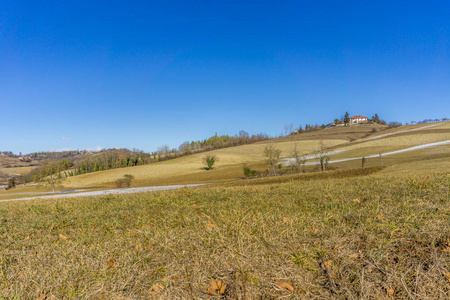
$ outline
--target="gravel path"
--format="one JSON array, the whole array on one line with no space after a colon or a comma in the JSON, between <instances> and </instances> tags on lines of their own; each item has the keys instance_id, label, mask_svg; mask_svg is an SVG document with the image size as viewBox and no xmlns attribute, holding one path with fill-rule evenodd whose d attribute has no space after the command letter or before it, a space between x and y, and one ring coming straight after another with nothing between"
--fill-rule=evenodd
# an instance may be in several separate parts
<instances>
[{"instance_id":1,"label":"gravel path","mask_svg":"<svg viewBox=\"0 0 450 300\"><path fill-rule=\"evenodd\" d=\"M99 191L81 192L73 194L55 194L44 196L39 196L24 198L12 199L4 200L0 200L0 202L11 201L29 200L38 199L68 198L94 196L108 195L115 194L126 194L144 192L150 192L168 190L179 189L187 187L194 187L206 185L207 184L189 184L185 185L176 185L164 186L142 187L135 188L115 189L105 190Z\"/></svg>"},{"instance_id":2,"label":"gravel path","mask_svg":"<svg viewBox=\"0 0 450 300\"><path fill-rule=\"evenodd\" d=\"M446 140L448 141L444 141L438 142L425 144L403 149L390 152L382 153L382 156L392 155L395 154L402 153L410 151L418 150L431 147L450 144L450 140ZM348 158L336 160L331 160L327 162L329 163L333 163L349 161L354 160L359 160L363 158L361 157L355 157L351 158ZM295 162L295 158L288 158L280 161L283 165L288 166L292 166ZM321 163L319 162L306 162L305 165L318 165ZM375 154L373 155L365 156L365 158L372 158L379 157L379 154ZM326 154L329 156L332 152L330 152ZM316 156L315 154L314 158L318 158L317 154ZM334 153L340 152L338 151L334 151ZM352 149L348 149L346 150L350 150ZM311 157L313 156L308 156Z\"/></svg>"}]
</instances>

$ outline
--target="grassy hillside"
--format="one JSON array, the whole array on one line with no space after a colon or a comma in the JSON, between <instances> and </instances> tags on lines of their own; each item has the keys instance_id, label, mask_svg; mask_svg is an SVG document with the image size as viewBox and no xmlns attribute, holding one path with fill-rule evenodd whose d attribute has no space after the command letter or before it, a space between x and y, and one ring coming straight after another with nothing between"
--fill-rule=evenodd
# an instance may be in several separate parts
<instances>
[{"instance_id":1,"label":"grassy hillside","mask_svg":"<svg viewBox=\"0 0 450 300\"><path fill-rule=\"evenodd\" d=\"M6 178L10 176L11 175L20 174L22 175L27 173L34 169L38 165L38 161L33 160L35 161L28 162L20 161L19 158L15 157L8 157L0 156L0 183L6 180ZM4 180L2 180L3 176L5 178Z\"/></svg>"},{"instance_id":2,"label":"grassy hillside","mask_svg":"<svg viewBox=\"0 0 450 300\"><path fill-rule=\"evenodd\" d=\"M372 133L372 126L354 126L329 129L209 152L220 157L216 169L204 171L200 154L147 165L117 169L71 177L63 183L65 188L111 186L114 180L128 173L136 177L134 185L164 185L181 183L212 182L217 184L202 187L160 192L75 198L0 202L0 299L68 298L117 299L179 299L183 298L200 299L299 299L322 298L339 299L448 299L450 294L450 148L448 144L383 157L384 168L378 158L367 159L366 168L361 168L361 159L330 164L330 171L241 180L243 163L262 170L266 168L262 149L270 144L282 150L281 158L288 158L295 142L303 155L313 153L323 140L332 151L346 150L330 157L331 160L364 156L401 149L432 142L450 140L450 122L403 127ZM32 187L0 192L0 199L28 197L39 191ZM318 166L307 166L308 171L317 170Z\"/></svg>"},{"instance_id":3,"label":"grassy hillside","mask_svg":"<svg viewBox=\"0 0 450 300\"><path fill-rule=\"evenodd\" d=\"M123 174L132 174L136 179L135 184L148 184L146 185L159 184L165 182L173 182L174 178L192 177L196 181L206 181L208 182L243 177L242 169L243 163L252 164L264 162L263 148L267 145L267 141L253 144L215 150L207 153L215 155L219 158L215 169L209 171L205 171L202 161L203 153L157 163L129 168L116 169L107 171L87 174L70 178L63 184L68 187L83 187L111 185L117 179L123 176ZM275 146L282 150L282 157L289 157L289 153L294 145L294 141L279 141ZM319 140L302 140L302 149L305 154L313 151L319 146ZM338 140L332 139L327 142L331 145L337 145L346 142L345 140Z\"/></svg>"},{"instance_id":4,"label":"grassy hillside","mask_svg":"<svg viewBox=\"0 0 450 300\"><path fill-rule=\"evenodd\" d=\"M293 148L296 143L301 154L310 154L317 150L322 140L331 151L338 150L342 152L330 156L330 160L344 159L372 155L406 148L427 143L446 140L450 140L450 122L439 123L403 126L386 130L386 126L376 125L362 125L332 128L263 141L258 143L220 149L208 152L217 156L219 160L213 170L205 171L202 162L203 153L196 154L167 161L140 166L116 169L86 174L69 178L63 182L64 189L110 187L114 187L114 181L126 174L130 174L134 176L133 186L142 186L213 182L217 182L239 178L243 176L243 168L244 164L263 172L267 167L264 161L263 150L268 144L282 150L281 157L285 158L290 157ZM448 144L431 148L383 157L383 165L393 166L384 172L390 172L410 168L432 169L438 167L445 170L448 165L446 158L450 157ZM9 191L0 190L0 199L15 198L20 197L19 193L37 193L50 190L42 187L38 189L32 184L27 187L22 187ZM330 169L341 169L361 167L361 160L354 160L329 165ZM366 166L377 166L381 164L379 158L366 159ZM317 166L306 166L307 171L319 170Z\"/></svg>"},{"instance_id":5,"label":"grassy hillside","mask_svg":"<svg viewBox=\"0 0 450 300\"><path fill-rule=\"evenodd\" d=\"M450 295L450 225L449 172L406 172L394 175L373 173L371 169L318 173L317 178L305 178L310 174L241 181L214 186L153 193L54 200L38 200L0 203L0 299L34 299L43 294L49 299L73 298L110 299L179 299L183 298L204 299L209 297L235 299L338 299L448 299Z\"/></svg>"},{"instance_id":6,"label":"grassy hillside","mask_svg":"<svg viewBox=\"0 0 450 300\"><path fill-rule=\"evenodd\" d=\"M205 171L201 159L205 154L198 154L159 163L131 168L118 169L72 177L63 184L68 187L80 187L111 186L114 181L125 174L131 174L136 177L135 186L203 182L213 182L238 178L243 176L242 169L243 165L247 164L257 169L264 170L266 166L264 160L263 149L268 145L272 145L281 150L281 158L291 157L291 151L296 143L300 152L305 155L315 152L322 140L330 150L346 150L341 153L331 156L332 160L376 154L380 152L385 153L418 145L450 139L450 122L442 122L432 127L428 124L401 127L378 132L382 127L378 125L368 125L332 128L328 128L324 130L275 139L252 144L216 150L209 152L219 158L215 170ZM450 155L449 147L443 146L429 149L390 156L386 156L383 163L389 165L412 160L411 156L417 157L423 155L428 159L435 159L442 156L446 157ZM352 162L334 166L336 168L360 167L361 162ZM379 165L379 159L371 159L367 165ZM382 135L386 136L373 139Z\"/></svg>"}]
</instances>

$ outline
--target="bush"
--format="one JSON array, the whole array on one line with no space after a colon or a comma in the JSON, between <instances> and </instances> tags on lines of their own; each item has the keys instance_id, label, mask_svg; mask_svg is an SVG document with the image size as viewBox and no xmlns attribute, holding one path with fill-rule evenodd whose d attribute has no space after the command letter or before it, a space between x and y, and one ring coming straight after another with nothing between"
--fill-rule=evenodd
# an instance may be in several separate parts
<instances>
[{"instance_id":1,"label":"bush","mask_svg":"<svg viewBox=\"0 0 450 300\"><path fill-rule=\"evenodd\" d=\"M244 165L244 169L243 169L245 177L249 177L251 173L251 169L249 167L245 166Z\"/></svg>"},{"instance_id":2,"label":"bush","mask_svg":"<svg viewBox=\"0 0 450 300\"><path fill-rule=\"evenodd\" d=\"M11 176L8 180L7 188L6 188L7 190L13 188L15 188L16 184L16 178L12 177Z\"/></svg>"},{"instance_id":3,"label":"bush","mask_svg":"<svg viewBox=\"0 0 450 300\"><path fill-rule=\"evenodd\" d=\"M125 178L116 179L116 187L119 188L129 188L131 185L132 178L133 180L134 178L135 177L129 174L125 174L123 177Z\"/></svg>"},{"instance_id":4,"label":"bush","mask_svg":"<svg viewBox=\"0 0 450 300\"><path fill-rule=\"evenodd\" d=\"M255 170L250 169L248 166L244 166L243 170L244 172L245 177L256 177L257 175L257 171Z\"/></svg>"},{"instance_id":5,"label":"bush","mask_svg":"<svg viewBox=\"0 0 450 300\"><path fill-rule=\"evenodd\" d=\"M218 161L218 158L214 155L205 155L207 156L203 157L203 161L207 166L206 170L211 170L216 161Z\"/></svg>"}]
</instances>

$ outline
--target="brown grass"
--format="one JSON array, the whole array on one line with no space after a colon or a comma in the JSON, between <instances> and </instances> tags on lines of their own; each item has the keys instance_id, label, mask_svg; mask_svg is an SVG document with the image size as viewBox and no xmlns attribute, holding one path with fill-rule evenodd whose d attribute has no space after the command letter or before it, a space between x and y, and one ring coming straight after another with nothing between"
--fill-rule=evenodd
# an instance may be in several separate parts
<instances>
[{"instance_id":1,"label":"brown grass","mask_svg":"<svg viewBox=\"0 0 450 300\"><path fill-rule=\"evenodd\" d=\"M154 164L129 168L124 168L87 174L69 178L63 182L63 189L86 188L108 188L115 187L116 180L121 178L128 173L136 177L131 186L137 187L144 186L220 182L233 180L243 177L243 170L244 164L262 173L267 169L263 154L264 146L275 143L277 148L282 150L282 157L289 157L295 142L302 154L310 154L316 150L321 140L326 143L330 150L345 149L351 149L345 152L330 156L331 160L343 158L364 156L401 149L420 144L450 139L450 122L443 122L429 128L424 128L427 124L400 127L382 131L380 134L393 133L397 134L374 140L359 139L353 142L345 142L346 137L366 136L374 128L382 130L384 126L368 125L330 128L324 130L275 139L254 144L222 149L210 152L219 157L219 161L213 170L205 171L202 162L203 154L199 154ZM392 166L384 171L384 173L395 172L400 170L427 169L434 169L447 170L449 166L447 161L450 156L448 145L383 157L384 166ZM21 187L8 191L0 190L0 199L10 199L29 196L28 192L38 193L48 191L42 188L37 189L33 184L25 188ZM361 167L361 160L356 160L328 165L332 169L348 169ZM379 158L366 159L366 167L380 166ZM308 172L318 170L318 166L305 166ZM406 131L419 128L420 130Z\"/></svg>"},{"instance_id":2,"label":"brown grass","mask_svg":"<svg viewBox=\"0 0 450 300\"><path fill-rule=\"evenodd\" d=\"M346 178L344 174L334 173L336 177L318 180L304 180L292 176L288 182L272 182L273 178L267 178L265 184L238 186L228 185L141 194L54 200L0 203L0 297L7 299L34 299L45 291L48 299L73 298L100 299L147 299L153 297L163 299L203 299L213 296L208 290L212 280L226 284L225 294L213 298L242 299L407 299L448 299L450 295L450 225L449 172L428 172L421 173L404 173L392 175L377 173L367 176ZM292 282L293 291L280 288L280 282Z\"/></svg>"},{"instance_id":3,"label":"brown grass","mask_svg":"<svg viewBox=\"0 0 450 300\"><path fill-rule=\"evenodd\" d=\"M215 150L208 153L218 157L219 159L213 170L205 171L202 161L203 154L202 153L162 162L130 168L115 169L106 171L86 174L69 178L64 182L64 186L69 187L85 187L112 186L114 181L121 177L126 173L133 175L136 180L133 186L142 185L157 185L161 183L164 185L174 183L184 183L187 179L190 183L205 182L214 182L218 181L238 178L243 176L243 164L257 165L264 161L263 150L267 143L261 142L253 144ZM300 150L305 154L312 152L317 149L320 140L305 140L301 142ZM282 151L281 157L289 157L295 141L279 141L276 147ZM332 146L344 143L344 140L328 140L328 145Z\"/></svg>"}]
</instances>

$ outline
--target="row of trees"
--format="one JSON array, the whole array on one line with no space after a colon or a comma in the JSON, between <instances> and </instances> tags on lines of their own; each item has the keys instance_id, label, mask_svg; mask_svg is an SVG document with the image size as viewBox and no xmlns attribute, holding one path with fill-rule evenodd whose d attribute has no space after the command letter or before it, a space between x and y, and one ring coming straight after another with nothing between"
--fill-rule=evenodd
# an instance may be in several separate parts
<instances>
[{"instance_id":1,"label":"row of trees","mask_svg":"<svg viewBox=\"0 0 450 300\"><path fill-rule=\"evenodd\" d=\"M442 118L428 119L425 119L421 121L410 121L410 124L421 124L434 122L449 121L450 119L446 117Z\"/></svg>"},{"instance_id":2,"label":"row of trees","mask_svg":"<svg viewBox=\"0 0 450 300\"><path fill-rule=\"evenodd\" d=\"M178 149L179 154L184 155L189 155L189 154L207 151L229 147L253 143L269 139L269 135L262 133L255 135L249 135L247 131L241 130L238 135L234 136L225 135L219 136L217 134L209 138L204 140L192 141L191 142L187 141L181 144Z\"/></svg>"},{"instance_id":3,"label":"row of trees","mask_svg":"<svg viewBox=\"0 0 450 300\"><path fill-rule=\"evenodd\" d=\"M70 169L73 165L70 160L54 161L48 160L43 162L42 162L40 166L32 171L29 175L25 176L25 181L31 181L31 180L47 185L52 188L53 192L55 192L55 187L59 185L64 178L64 171L67 178L67 173L66 171Z\"/></svg>"},{"instance_id":4,"label":"row of trees","mask_svg":"<svg viewBox=\"0 0 450 300\"><path fill-rule=\"evenodd\" d=\"M263 152L265 157L268 164L268 170L269 174L276 176L281 168L282 170L282 165L278 163L281 154L281 150L276 148L272 144L264 148ZM290 155L294 160L293 166L294 172L301 173L305 171L306 156L301 155L297 142L291 151ZM314 153L319 160L320 166L320 171L326 171L328 166L329 159L327 147L323 141L320 141L319 145ZM246 173L245 166L244 168L244 173Z\"/></svg>"},{"instance_id":5,"label":"row of trees","mask_svg":"<svg viewBox=\"0 0 450 300\"><path fill-rule=\"evenodd\" d=\"M238 135L234 136L225 135L221 136L215 135L207 139L200 141L185 142L177 149L170 149L168 145L162 145L155 152L149 153L135 149L133 151L126 149L108 149L89 155L78 156L81 154L85 154L78 151L63 154L66 157L78 157L75 161L66 158L59 160L44 160L41 165L25 178L26 182L33 181L38 182L52 174L60 178L79 175L87 173L125 167L130 167L152 163L176 158L196 153L233 146L258 142L269 138L267 134L250 135L245 131L241 130Z\"/></svg>"},{"instance_id":6,"label":"row of trees","mask_svg":"<svg viewBox=\"0 0 450 300\"><path fill-rule=\"evenodd\" d=\"M87 173L111 169L141 165L153 162L153 156L147 153L127 150L128 149L112 149L102 151L94 155L79 159L74 162L69 159L63 159L58 161L52 160L44 160L39 167L32 171L29 175L25 176L25 181L40 181L51 174L56 174L60 177L66 177L79 175Z\"/></svg>"}]
</instances>

